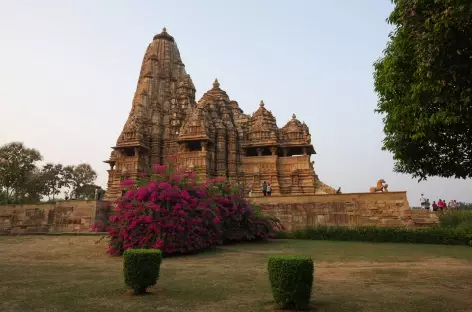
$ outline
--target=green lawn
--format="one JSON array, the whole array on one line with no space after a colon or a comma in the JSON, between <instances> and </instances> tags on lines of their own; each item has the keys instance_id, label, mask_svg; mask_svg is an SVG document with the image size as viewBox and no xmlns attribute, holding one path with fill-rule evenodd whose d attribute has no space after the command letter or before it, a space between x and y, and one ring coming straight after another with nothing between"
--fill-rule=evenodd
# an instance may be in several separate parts
<instances>
[{"instance_id":1,"label":"green lawn","mask_svg":"<svg viewBox=\"0 0 472 312\"><path fill-rule=\"evenodd\" d=\"M315 262L315 279L313 293L314 305L318 311L472 311L472 248L464 246L411 245L401 244L377 244L346 242L279 240L264 244L243 244L219 247L215 250L197 255L164 259L161 269L161 278L147 296L132 296L124 286L122 271L122 258L110 257L105 254L106 240L96 243L99 237L81 236L23 236L9 237L1 236L0 241L0 311L163 311L274 311L266 269L267 257L272 254L304 254L312 256Z\"/></svg>"}]
</instances>

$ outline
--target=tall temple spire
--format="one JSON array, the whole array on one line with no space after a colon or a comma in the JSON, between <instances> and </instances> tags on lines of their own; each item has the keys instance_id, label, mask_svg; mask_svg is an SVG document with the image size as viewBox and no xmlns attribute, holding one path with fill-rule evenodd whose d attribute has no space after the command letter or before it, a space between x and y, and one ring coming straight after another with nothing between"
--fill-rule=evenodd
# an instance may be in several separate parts
<instances>
[{"instance_id":1,"label":"tall temple spire","mask_svg":"<svg viewBox=\"0 0 472 312\"><path fill-rule=\"evenodd\" d=\"M153 37L153 41L149 44L143 58L139 78L128 119L114 147L110 159L106 161L110 165L107 198L114 199L118 198L121 193L120 184L120 179L129 178L134 179L147 170L151 164L162 163L168 154L177 154L178 146L175 137L179 131L181 119L185 117L187 109L195 104L195 87L190 77L186 72L176 43L173 37L168 34L164 26L161 32Z\"/></svg>"}]
</instances>

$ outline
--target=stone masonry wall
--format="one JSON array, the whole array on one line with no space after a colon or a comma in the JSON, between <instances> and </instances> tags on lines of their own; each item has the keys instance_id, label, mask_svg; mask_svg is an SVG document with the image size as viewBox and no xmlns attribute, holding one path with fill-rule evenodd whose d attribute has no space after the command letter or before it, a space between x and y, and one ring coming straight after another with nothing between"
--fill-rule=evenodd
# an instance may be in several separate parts
<instances>
[{"instance_id":1,"label":"stone masonry wall","mask_svg":"<svg viewBox=\"0 0 472 312\"><path fill-rule=\"evenodd\" d=\"M71 200L67 201L60 201L54 204L44 203L46 204L24 205L4 205L0 206L0 234L48 233L49 232L90 232L92 226L98 219L103 220L107 220L110 210L109 203L104 201L92 201Z\"/></svg>"},{"instance_id":2,"label":"stone masonry wall","mask_svg":"<svg viewBox=\"0 0 472 312\"><path fill-rule=\"evenodd\" d=\"M287 230L291 231L302 228L321 225L336 226L348 226L363 225L419 227L432 226L438 224L437 214L419 210L410 210L407 199L406 192L390 192L388 193L362 193L290 196L251 197L250 201L256 204L260 204L268 207L266 213L278 217ZM55 204L17 205L6 205L0 206L0 234L14 234L62 232L90 232L92 226L96 220L106 221L110 213L110 203L106 201L86 201L71 200L58 202Z\"/></svg>"},{"instance_id":3,"label":"stone masonry wall","mask_svg":"<svg viewBox=\"0 0 472 312\"><path fill-rule=\"evenodd\" d=\"M293 196L280 196L254 197L250 199L252 203L263 205L267 207L266 213L278 217L287 230L291 231L303 228L322 225L333 226L354 226L359 225L382 226L421 227L437 225L439 221L435 213L419 210L410 210L406 192L389 192L387 193L359 193Z\"/></svg>"}]
</instances>

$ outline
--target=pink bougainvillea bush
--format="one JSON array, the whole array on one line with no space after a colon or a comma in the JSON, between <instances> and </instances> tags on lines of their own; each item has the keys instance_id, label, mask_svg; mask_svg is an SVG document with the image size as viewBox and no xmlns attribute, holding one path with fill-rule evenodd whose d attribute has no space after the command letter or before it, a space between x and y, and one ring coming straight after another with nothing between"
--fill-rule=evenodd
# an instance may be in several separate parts
<instances>
[{"instance_id":1,"label":"pink bougainvillea bush","mask_svg":"<svg viewBox=\"0 0 472 312\"><path fill-rule=\"evenodd\" d=\"M125 195L116 202L115 210L109 219L108 232L110 237L109 248L109 253L113 255L119 255L129 248L154 248L161 249L164 254L189 253L196 252L222 243L252 240L266 240L275 230L280 228L280 224L276 218L267 217L262 215L260 208L251 206L244 197L244 190L240 187L233 185L224 179L214 179L203 182L199 182L194 172L188 173L173 170L173 166L154 165L152 174L144 176L136 181L128 180L123 181L122 186L127 189Z\"/></svg>"}]
</instances>

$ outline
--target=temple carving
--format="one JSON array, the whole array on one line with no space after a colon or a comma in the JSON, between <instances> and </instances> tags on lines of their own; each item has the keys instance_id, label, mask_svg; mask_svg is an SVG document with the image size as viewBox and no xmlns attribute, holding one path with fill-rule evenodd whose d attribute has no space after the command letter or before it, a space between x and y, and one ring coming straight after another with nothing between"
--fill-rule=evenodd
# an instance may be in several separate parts
<instances>
[{"instance_id":1,"label":"temple carving","mask_svg":"<svg viewBox=\"0 0 472 312\"><path fill-rule=\"evenodd\" d=\"M216 79L211 89L205 93L199 101L195 102L195 87L190 77L186 72L175 39L164 30L154 37L152 42L147 48L143 60L136 90L128 119L107 162L110 166L106 199L111 201L118 198L122 195L121 181L128 178L135 179L142 173L147 173L155 163L166 164L170 155L178 155L177 165L185 170L194 171L202 178L223 177L252 189L253 196L262 195L261 184L265 181L271 184L272 195L301 195L335 193L334 189L320 181L314 170L314 163L309 157L315 153L308 126L297 119L295 113L282 129L277 126L276 119L261 100L257 110L251 115L244 113L236 101L230 99L226 92L220 88L220 83Z\"/></svg>"}]
</instances>

